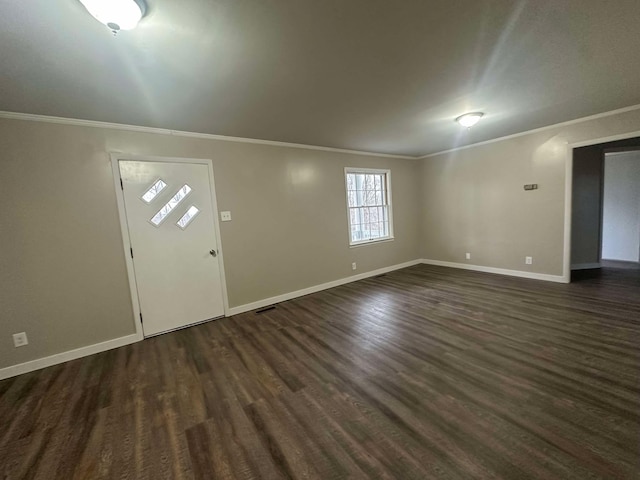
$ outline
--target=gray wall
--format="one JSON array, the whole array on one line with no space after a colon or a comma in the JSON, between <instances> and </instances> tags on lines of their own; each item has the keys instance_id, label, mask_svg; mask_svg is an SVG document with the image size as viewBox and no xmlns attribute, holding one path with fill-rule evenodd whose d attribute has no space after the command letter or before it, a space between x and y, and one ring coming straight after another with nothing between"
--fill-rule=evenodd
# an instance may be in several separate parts
<instances>
[{"instance_id":1,"label":"gray wall","mask_svg":"<svg viewBox=\"0 0 640 480\"><path fill-rule=\"evenodd\" d=\"M600 144L576 149L573 155L573 186L572 209L571 262L572 267L577 268L598 264L600 260L602 187L604 163L604 152Z\"/></svg>"},{"instance_id":2,"label":"gray wall","mask_svg":"<svg viewBox=\"0 0 640 480\"><path fill-rule=\"evenodd\" d=\"M423 258L429 259L559 276L563 275L566 164L569 153L567 145L620 134L640 131L640 110L623 113L557 127L513 138L422 159L421 172L422 186L421 211L422 223L421 246ZM523 185L529 183L539 183L539 190L524 192ZM525 265L525 256L533 256L533 265ZM470 261L465 260L465 252L473 254Z\"/></svg>"},{"instance_id":3,"label":"gray wall","mask_svg":"<svg viewBox=\"0 0 640 480\"><path fill-rule=\"evenodd\" d=\"M109 152L213 159L219 209L233 212L233 221L220 224L230 305L241 305L352 275L351 262L356 261L360 273L421 258L465 263L464 252L471 251L473 264L561 275L563 254L566 144L640 130L640 110L629 112L418 160L379 157L107 129L5 119L0 120L0 177L3 189L3 207L0 211L0 368L131 334L134 328ZM355 248L348 247L343 171L344 166L391 168L396 241ZM14 349L11 333L27 331L30 346ZM523 192L523 183L539 183L539 191ZM524 255L534 256L534 265L524 266Z\"/></svg>"},{"instance_id":4,"label":"gray wall","mask_svg":"<svg viewBox=\"0 0 640 480\"><path fill-rule=\"evenodd\" d=\"M602 259L608 259L638 262L640 254L640 150L623 153L605 155L604 193L603 198L603 226Z\"/></svg>"},{"instance_id":5,"label":"gray wall","mask_svg":"<svg viewBox=\"0 0 640 480\"><path fill-rule=\"evenodd\" d=\"M0 121L0 174L3 190L3 207L0 211L0 240L2 247L0 262L0 368L134 333L134 324L110 161L108 152L213 159L219 210L232 210L233 222L220 223L230 306L238 306L315 285L419 258L418 161L368 156L87 127L5 119ZM349 249L348 245L344 166L391 168L395 241ZM14 349L11 334L26 330L30 345ZM357 262L358 271L351 272L352 261Z\"/></svg>"}]
</instances>

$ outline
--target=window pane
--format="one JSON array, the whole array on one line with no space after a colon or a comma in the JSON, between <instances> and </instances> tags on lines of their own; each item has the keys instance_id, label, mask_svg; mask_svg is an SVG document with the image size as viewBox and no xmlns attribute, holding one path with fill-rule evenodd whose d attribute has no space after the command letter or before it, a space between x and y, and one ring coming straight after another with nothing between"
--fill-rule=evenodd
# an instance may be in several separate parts
<instances>
[{"instance_id":1,"label":"window pane","mask_svg":"<svg viewBox=\"0 0 640 480\"><path fill-rule=\"evenodd\" d=\"M367 204L370 205L377 205L376 197L375 194L375 190L368 190L367 193L367 200L368 200Z\"/></svg>"},{"instance_id":2,"label":"window pane","mask_svg":"<svg viewBox=\"0 0 640 480\"><path fill-rule=\"evenodd\" d=\"M166 183L163 180L159 179L149 188L141 198L147 203L149 203L166 187Z\"/></svg>"},{"instance_id":3,"label":"window pane","mask_svg":"<svg viewBox=\"0 0 640 480\"><path fill-rule=\"evenodd\" d=\"M199 209L195 206L191 206L184 215L180 218L176 224L181 228L184 229L187 227L199 212Z\"/></svg>"},{"instance_id":4,"label":"window pane","mask_svg":"<svg viewBox=\"0 0 640 480\"><path fill-rule=\"evenodd\" d=\"M189 193L191 191L191 187L186 184L180 189L154 216L150 221L153 225L158 226L171 212Z\"/></svg>"},{"instance_id":5,"label":"window pane","mask_svg":"<svg viewBox=\"0 0 640 480\"><path fill-rule=\"evenodd\" d=\"M349 209L350 220L350 224L353 225L359 223L358 220L357 210L355 209Z\"/></svg>"},{"instance_id":6,"label":"window pane","mask_svg":"<svg viewBox=\"0 0 640 480\"><path fill-rule=\"evenodd\" d=\"M354 191L349 191L348 194L348 199L349 207L353 207L357 206L356 197L356 192Z\"/></svg>"},{"instance_id":7,"label":"window pane","mask_svg":"<svg viewBox=\"0 0 640 480\"><path fill-rule=\"evenodd\" d=\"M368 190L375 190L374 175L368 174L365 177L365 189Z\"/></svg>"},{"instance_id":8,"label":"window pane","mask_svg":"<svg viewBox=\"0 0 640 480\"><path fill-rule=\"evenodd\" d=\"M378 208L376 207L371 207L370 209L369 207L370 217L370 221L373 223L375 223L379 221L378 214Z\"/></svg>"},{"instance_id":9,"label":"window pane","mask_svg":"<svg viewBox=\"0 0 640 480\"><path fill-rule=\"evenodd\" d=\"M347 174L347 189L348 191L355 190L355 182L354 175L352 174Z\"/></svg>"}]
</instances>

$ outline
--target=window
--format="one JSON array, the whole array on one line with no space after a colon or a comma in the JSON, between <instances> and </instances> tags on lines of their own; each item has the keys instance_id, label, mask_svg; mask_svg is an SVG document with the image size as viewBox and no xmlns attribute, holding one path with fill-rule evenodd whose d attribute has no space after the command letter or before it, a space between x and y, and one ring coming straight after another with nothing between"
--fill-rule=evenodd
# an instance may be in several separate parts
<instances>
[{"instance_id":1,"label":"window","mask_svg":"<svg viewBox=\"0 0 640 480\"><path fill-rule=\"evenodd\" d=\"M390 170L383 170L345 168L349 227L350 245L356 245L385 240L393 239L390 181Z\"/></svg>"},{"instance_id":2,"label":"window","mask_svg":"<svg viewBox=\"0 0 640 480\"><path fill-rule=\"evenodd\" d=\"M149 188L141 198L147 203L151 203L162 190L167 186L165 182L161 179L159 179Z\"/></svg>"},{"instance_id":3,"label":"window","mask_svg":"<svg viewBox=\"0 0 640 480\"><path fill-rule=\"evenodd\" d=\"M195 206L192 205L187 211L175 224L184 230L186 228L199 212L199 209Z\"/></svg>"},{"instance_id":4,"label":"window","mask_svg":"<svg viewBox=\"0 0 640 480\"><path fill-rule=\"evenodd\" d=\"M159 226L161 223L172 211L191 191L191 187L185 183L178 191L154 216L150 221L155 226Z\"/></svg>"}]
</instances>

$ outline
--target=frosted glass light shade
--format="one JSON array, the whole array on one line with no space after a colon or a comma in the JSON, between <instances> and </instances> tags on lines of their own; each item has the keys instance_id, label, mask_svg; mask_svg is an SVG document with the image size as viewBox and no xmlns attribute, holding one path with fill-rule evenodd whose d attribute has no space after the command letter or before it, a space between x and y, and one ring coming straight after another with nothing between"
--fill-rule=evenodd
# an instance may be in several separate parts
<instances>
[{"instance_id":1,"label":"frosted glass light shade","mask_svg":"<svg viewBox=\"0 0 640 480\"><path fill-rule=\"evenodd\" d=\"M460 116L455 119L456 122L465 127L469 128L477 124L484 114L480 112L471 112L473 113L468 113Z\"/></svg>"},{"instance_id":2,"label":"frosted glass light shade","mask_svg":"<svg viewBox=\"0 0 640 480\"><path fill-rule=\"evenodd\" d=\"M144 4L134 0L80 0L87 10L92 16L115 32L122 30L130 30L136 27L144 14Z\"/></svg>"}]
</instances>

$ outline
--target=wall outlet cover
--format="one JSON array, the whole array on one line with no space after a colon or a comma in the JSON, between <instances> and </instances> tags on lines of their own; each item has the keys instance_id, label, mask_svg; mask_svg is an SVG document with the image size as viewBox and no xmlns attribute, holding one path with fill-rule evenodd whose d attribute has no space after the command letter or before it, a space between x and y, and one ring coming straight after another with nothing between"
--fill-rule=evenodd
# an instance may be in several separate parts
<instances>
[{"instance_id":1,"label":"wall outlet cover","mask_svg":"<svg viewBox=\"0 0 640 480\"><path fill-rule=\"evenodd\" d=\"M352 270L356 270L357 269L357 265L356 262L352 262Z\"/></svg>"},{"instance_id":2,"label":"wall outlet cover","mask_svg":"<svg viewBox=\"0 0 640 480\"><path fill-rule=\"evenodd\" d=\"M468 260L472 259L471 258L471 254L467 252L465 255L465 258Z\"/></svg>"},{"instance_id":3,"label":"wall outlet cover","mask_svg":"<svg viewBox=\"0 0 640 480\"><path fill-rule=\"evenodd\" d=\"M532 257L528 256L526 257L525 258L525 264L530 265L534 262L532 262Z\"/></svg>"},{"instance_id":4,"label":"wall outlet cover","mask_svg":"<svg viewBox=\"0 0 640 480\"><path fill-rule=\"evenodd\" d=\"M222 222L231 221L232 217L231 216L231 212L229 211L222 211L221 213L220 211L221 220Z\"/></svg>"},{"instance_id":5,"label":"wall outlet cover","mask_svg":"<svg viewBox=\"0 0 640 480\"><path fill-rule=\"evenodd\" d=\"M15 348L23 346L28 345L28 340L27 336L25 332L21 332L19 333L13 334L13 340Z\"/></svg>"}]
</instances>

